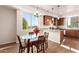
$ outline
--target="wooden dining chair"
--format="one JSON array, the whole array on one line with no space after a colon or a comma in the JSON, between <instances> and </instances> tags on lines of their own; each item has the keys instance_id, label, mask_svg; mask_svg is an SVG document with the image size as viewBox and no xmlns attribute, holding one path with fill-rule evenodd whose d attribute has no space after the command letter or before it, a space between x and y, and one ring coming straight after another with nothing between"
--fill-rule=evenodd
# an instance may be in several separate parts
<instances>
[{"instance_id":1,"label":"wooden dining chair","mask_svg":"<svg viewBox=\"0 0 79 59\"><path fill-rule=\"evenodd\" d=\"M40 36L38 37L37 48L37 53L42 52L44 53L45 52L44 45L45 41L45 37L44 36Z\"/></svg>"},{"instance_id":2,"label":"wooden dining chair","mask_svg":"<svg viewBox=\"0 0 79 59\"><path fill-rule=\"evenodd\" d=\"M19 53L25 52L26 47L27 49L27 53L29 53L30 49L30 40L29 38L25 46L25 43L24 46L21 42L21 40L19 36L17 34L19 45Z\"/></svg>"},{"instance_id":3,"label":"wooden dining chair","mask_svg":"<svg viewBox=\"0 0 79 59\"><path fill-rule=\"evenodd\" d=\"M45 32L44 31L45 41L45 49L49 48L48 47L48 37L49 33Z\"/></svg>"},{"instance_id":4,"label":"wooden dining chair","mask_svg":"<svg viewBox=\"0 0 79 59\"><path fill-rule=\"evenodd\" d=\"M29 32L29 35L33 35L35 33L33 32Z\"/></svg>"},{"instance_id":5,"label":"wooden dining chair","mask_svg":"<svg viewBox=\"0 0 79 59\"><path fill-rule=\"evenodd\" d=\"M44 54L45 50L44 47L45 37L44 36L40 36L39 35L38 40L32 41L32 49L34 45L35 48L36 46L37 53L43 52ZM33 50L32 51L33 53Z\"/></svg>"}]
</instances>

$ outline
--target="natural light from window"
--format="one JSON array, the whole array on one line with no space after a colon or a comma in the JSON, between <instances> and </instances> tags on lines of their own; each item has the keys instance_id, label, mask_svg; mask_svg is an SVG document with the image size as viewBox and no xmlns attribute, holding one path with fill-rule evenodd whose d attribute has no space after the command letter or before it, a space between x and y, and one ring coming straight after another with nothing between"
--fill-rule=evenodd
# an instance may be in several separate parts
<instances>
[{"instance_id":1,"label":"natural light from window","mask_svg":"<svg viewBox=\"0 0 79 59\"><path fill-rule=\"evenodd\" d=\"M79 16L75 16L73 17L69 17L67 20L67 27L70 28L79 28Z\"/></svg>"},{"instance_id":2,"label":"natural light from window","mask_svg":"<svg viewBox=\"0 0 79 59\"><path fill-rule=\"evenodd\" d=\"M34 26L38 26L38 18L34 16L34 15L29 13L23 12L22 15L22 20L24 20L22 23L23 30L24 29L31 28L36 27ZM26 28L26 27L27 27L28 28Z\"/></svg>"}]
</instances>

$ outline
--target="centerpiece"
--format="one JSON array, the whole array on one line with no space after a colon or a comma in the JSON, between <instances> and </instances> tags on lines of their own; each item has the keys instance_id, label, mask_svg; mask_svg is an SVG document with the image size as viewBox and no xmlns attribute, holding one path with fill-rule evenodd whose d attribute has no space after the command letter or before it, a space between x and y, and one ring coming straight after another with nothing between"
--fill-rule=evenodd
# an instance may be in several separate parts
<instances>
[{"instance_id":1,"label":"centerpiece","mask_svg":"<svg viewBox=\"0 0 79 59\"><path fill-rule=\"evenodd\" d=\"M38 27L36 26L33 30L33 31L36 35L37 36L40 31Z\"/></svg>"}]
</instances>

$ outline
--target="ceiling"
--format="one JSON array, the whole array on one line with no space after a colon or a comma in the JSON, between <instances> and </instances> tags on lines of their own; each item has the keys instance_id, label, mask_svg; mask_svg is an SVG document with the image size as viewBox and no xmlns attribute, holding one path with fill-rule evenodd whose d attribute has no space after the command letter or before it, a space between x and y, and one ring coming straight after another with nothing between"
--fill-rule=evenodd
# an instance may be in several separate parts
<instances>
[{"instance_id":1,"label":"ceiling","mask_svg":"<svg viewBox=\"0 0 79 59\"><path fill-rule=\"evenodd\" d=\"M75 14L79 15L79 5L16 5L16 7L20 7L30 12L34 13L36 8L40 9L38 10L41 14L45 13L49 14L50 12L51 15L55 15L59 17L69 15L69 16L73 14ZM58 8L58 6L59 6L59 7ZM32 8L31 9L31 7L32 7ZM53 9L52 10L52 8L53 8Z\"/></svg>"},{"instance_id":2,"label":"ceiling","mask_svg":"<svg viewBox=\"0 0 79 59\"><path fill-rule=\"evenodd\" d=\"M32 5L39 8L40 9L41 9L51 12L49 13L54 13L58 15L63 15L68 13L72 13L76 11L79 11L79 5ZM59 7L58 8L58 6L59 6ZM53 8L53 9L52 10L52 8Z\"/></svg>"}]
</instances>

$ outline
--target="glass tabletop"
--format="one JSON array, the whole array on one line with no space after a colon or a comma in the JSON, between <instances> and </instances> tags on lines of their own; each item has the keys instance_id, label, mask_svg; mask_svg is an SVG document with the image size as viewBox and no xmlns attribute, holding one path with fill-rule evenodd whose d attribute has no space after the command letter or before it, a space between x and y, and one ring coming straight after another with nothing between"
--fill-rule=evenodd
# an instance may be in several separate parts
<instances>
[{"instance_id":1,"label":"glass tabletop","mask_svg":"<svg viewBox=\"0 0 79 59\"><path fill-rule=\"evenodd\" d=\"M30 40L32 41L37 40L37 36L35 34L31 35L27 35L29 34L25 35L22 35L21 38L25 40L31 39Z\"/></svg>"}]
</instances>

